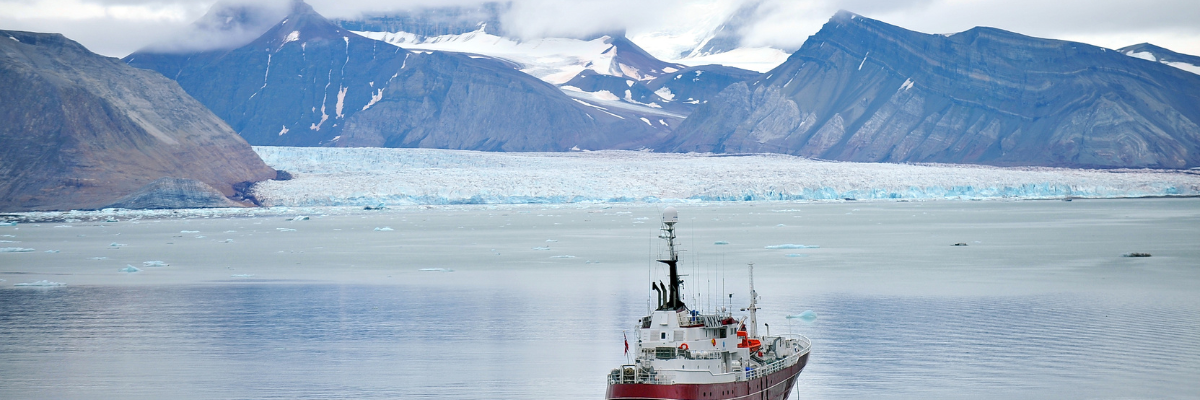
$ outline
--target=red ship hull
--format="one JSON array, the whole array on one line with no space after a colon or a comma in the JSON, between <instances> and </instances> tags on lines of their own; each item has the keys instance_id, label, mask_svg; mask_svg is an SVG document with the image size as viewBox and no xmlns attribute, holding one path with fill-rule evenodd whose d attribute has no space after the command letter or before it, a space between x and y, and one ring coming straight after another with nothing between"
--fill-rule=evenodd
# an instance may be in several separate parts
<instances>
[{"instance_id":1,"label":"red ship hull","mask_svg":"<svg viewBox=\"0 0 1200 400\"><path fill-rule=\"evenodd\" d=\"M647 384L609 384L605 399L610 400L720 400L727 399L750 400L787 400L794 383L809 359L806 353L792 366L755 380L715 384L677 384L669 385Z\"/></svg>"}]
</instances>

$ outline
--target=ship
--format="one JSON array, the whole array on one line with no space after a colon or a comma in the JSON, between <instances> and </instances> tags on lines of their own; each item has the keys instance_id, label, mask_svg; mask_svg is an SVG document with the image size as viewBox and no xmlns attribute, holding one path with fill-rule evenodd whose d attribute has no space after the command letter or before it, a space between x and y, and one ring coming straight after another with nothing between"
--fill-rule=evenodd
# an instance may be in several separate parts
<instances>
[{"instance_id":1,"label":"ship","mask_svg":"<svg viewBox=\"0 0 1200 400\"><path fill-rule=\"evenodd\" d=\"M748 307L740 309L749 315L735 319L731 307L722 307L708 313L690 309L683 301L680 291L683 281L677 269L680 262L676 241L677 210L669 207L664 210L660 237L666 241L666 258L656 260L669 268L668 284L650 283L658 306L650 314L640 319L634 328L636 336L632 350L633 362L613 369L608 376L606 399L613 400L709 399L770 400L783 400L789 397L799 375L807 363L811 347L811 341L804 336L787 334L772 336L758 334L756 314L758 297L753 284L753 264L749 265L750 294ZM631 349L626 341L627 352Z\"/></svg>"}]
</instances>

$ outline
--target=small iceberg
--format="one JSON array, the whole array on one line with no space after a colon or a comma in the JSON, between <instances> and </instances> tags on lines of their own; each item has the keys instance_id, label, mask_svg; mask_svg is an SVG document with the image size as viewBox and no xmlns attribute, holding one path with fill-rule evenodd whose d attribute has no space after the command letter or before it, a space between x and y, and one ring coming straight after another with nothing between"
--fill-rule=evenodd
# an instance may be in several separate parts
<instances>
[{"instance_id":1,"label":"small iceberg","mask_svg":"<svg viewBox=\"0 0 1200 400\"><path fill-rule=\"evenodd\" d=\"M6 253L27 252L31 252L36 250L31 248L11 247L4 247L0 249L0 253Z\"/></svg>"},{"instance_id":2,"label":"small iceberg","mask_svg":"<svg viewBox=\"0 0 1200 400\"><path fill-rule=\"evenodd\" d=\"M138 268L127 264L127 267L119 269L118 271L120 272L131 273L139 272L142 270Z\"/></svg>"},{"instance_id":3,"label":"small iceberg","mask_svg":"<svg viewBox=\"0 0 1200 400\"><path fill-rule=\"evenodd\" d=\"M120 221L115 218L111 217L109 217L104 221L107 223L115 223Z\"/></svg>"},{"instance_id":4,"label":"small iceberg","mask_svg":"<svg viewBox=\"0 0 1200 400\"><path fill-rule=\"evenodd\" d=\"M807 310L799 314L790 315L785 318L790 319L799 319L805 322L812 322L817 319L817 314L811 310Z\"/></svg>"},{"instance_id":5,"label":"small iceberg","mask_svg":"<svg viewBox=\"0 0 1200 400\"><path fill-rule=\"evenodd\" d=\"M17 224L17 222L13 221L11 222L0 222L0 226L16 226Z\"/></svg>"},{"instance_id":6,"label":"small iceberg","mask_svg":"<svg viewBox=\"0 0 1200 400\"><path fill-rule=\"evenodd\" d=\"M1124 257L1151 257L1151 253L1134 252L1130 252L1132 253L1127 253L1121 255Z\"/></svg>"},{"instance_id":7,"label":"small iceberg","mask_svg":"<svg viewBox=\"0 0 1200 400\"><path fill-rule=\"evenodd\" d=\"M551 243L558 242L558 240L550 239L546 240L547 243Z\"/></svg>"},{"instance_id":8,"label":"small iceberg","mask_svg":"<svg viewBox=\"0 0 1200 400\"><path fill-rule=\"evenodd\" d=\"M46 250L45 253L58 253L61 251L57 250Z\"/></svg>"},{"instance_id":9,"label":"small iceberg","mask_svg":"<svg viewBox=\"0 0 1200 400\"><path fill-rule=\"evenodd\" d=\"M532 250L536 250L547 251L551 249L548 247L533 247Z\"/></svg>"},{"instance_id":10,"label":"small iceberg","mask_svg":"<svg viewBox=\"0 0 1200 400\"><path fill-rule=\"evenodd\" d=\"M550 257L552 258L576 258L576 256L570 255L557 255L555 256Z\"/></svg>"},{"instance_id":11,"label":"small iceberg","mask_svg":"<svg viewBox=\"0 0 1200 400\"><path fill-rule=\"evenodd\" d=\"M167 264L162 261L146 261L142 263L144 267L162 267L169 266L169 264Z\"/></svg>"},{"instance_id":12,"label":"small iceberg","mask_svg":"<svg viewBox=\"0 0 1200 400\"><path fill-rule=\"evenodd\" d=\"M786 254L785 257L793 257L791 258L800 257L807 257L807 255L806 254L802 254L790 253L791 254Z\"/></svg>"},{"instance_id":13,"label":"small iceberg","mask_svg":"<svg viewBox=\"0 0 1200 400\"><path fill-rule=\"evenodd\" d=\"M256 276L253 274L233 274L235 275L231 275L231 277L240 278L246 278Z\"/></svg>"},{"instance_id":14,"label":"small iceberg","mask_svg":"<svg viewBox=\"0 0 1200 400\"><path fill-rule=\"evenodd\" d=\"M389 227L385 227L376 227L375 226L374 231L394 231L394 229Z\"/></svg>"},{"instance_id":15,"label":"small iceberg","mask_svg":"<svg viewBox=\"0 0 1200 400\"><path fill-rule=\"evenodd\" d=\"M453 269L441 268L422 268L418 270L420 271L429 272L451 272L455 271Z\"/></svg>"},{"instance_id":16,"label":"small iceberg","mask_svg":"<svg viewBox=\"0 0 1200 400\"><path fill-rule=\"evenodd\" d=\"M819 248L819 246L815 245L788 244L782 244L780 245L775 245L765 246L765 249L808 249Z\"/></svg>"},{"instance_id":17,"label":"small iceberg","mask_svg":"<svg viewBox=\"0 0 1200 400\"><path fill-rule=\"evenodd\" d=\"M301 221L307 220L311 219L307 216L297 216L293 218L292 217L291 221Z\"/></svg>"},{"instance_id":18,"label":"small iceberg","mask_svg":"<svg viewBox=\"0 0 1200 400\"><path fill-rule=\"evenodd\" d=\"M292 232L296 231L296 229L286 228L277 228L276 227L277 231L284 232Z\"/></svg>"},{"instance_id":19,"label":"small iceberg","mask_svg":"<svg viewBox=\"0 0 1200 400\"><path fill-rule=\"evenodd\" d=\"M106 257L92 257L91 260L105 260L108 258Z\"/></svg>"},{"instance_id":20,"label":"small iceberg","mask_svg":"<svg viewBox=\"0 0 1200 400\"><path fill-rule=\"evenodd\" d=\"M14 284L14 286L42 287L47 287L66 286L66 284L64 283L48 281L49 280L40 280L40 281L21 283Z\"/></svg>"},{"instance_id":21,"label":"small iceberg","mask_svg":"<svg viewBox=\"0 0 1200 400\"><path fill-rule=\"evenodd\" d=\"M715 240L714 245L727 245L730 243L727 241L716 241Z\"/></svg>"},{"instance_id":22,"label":"small iceberg","mask_svg":"<svg viewBox=\"0 0 1200 400\"><path fill-rule=\"evenodd\" d=\"M199 233L199 231L197 230L182 230L184 231L180 231L180 233L188 234L195 233Z\"/></svg>"},{"instance_id":23,"label":"small iceberg","mask_svg":"<svg viewBox=\"0 0 1200 400\"><path fill-rule=\"evenodd\" d=\"M776 227L784 227L787 225L780 223L782 224L777 224Z\"/></svg>"},{"instance_id":24,"label":"small iceberg","mask_svg":"<svg viewBox=\"0 0 1200 400\"><path fill-rule=\"evenodd\" d=\"M122 244L113 242L108 246L116 248L127 246L127 244Z\"/></svg>"}]
</instances>

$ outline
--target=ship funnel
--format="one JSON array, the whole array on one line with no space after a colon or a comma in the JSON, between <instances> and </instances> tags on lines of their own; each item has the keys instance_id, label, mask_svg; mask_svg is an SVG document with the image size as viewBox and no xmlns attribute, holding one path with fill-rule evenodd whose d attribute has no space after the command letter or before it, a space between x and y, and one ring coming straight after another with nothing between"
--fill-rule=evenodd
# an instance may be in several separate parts
<instances>
[{"instance_id":1,"label":"ship funnel","mask_svg":"<svg viewBox=\"0 0 1200 400\"><path fill-rule=\"evenodd\" d=\"M678 222L678 214L677 210L673 207L668 207L664 210L663 217L663 223L670 224L674 224Z\"/></svg>"}]
</instances>

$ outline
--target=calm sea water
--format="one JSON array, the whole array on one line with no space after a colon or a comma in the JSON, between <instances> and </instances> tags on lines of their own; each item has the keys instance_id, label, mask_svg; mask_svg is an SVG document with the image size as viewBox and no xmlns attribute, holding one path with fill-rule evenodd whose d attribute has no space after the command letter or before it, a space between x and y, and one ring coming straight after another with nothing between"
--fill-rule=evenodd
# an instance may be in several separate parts
<instances>
[{"instance_id":1,"label":"calm sea water","mask_svg":"<svg viewBox=\"0 0 1200 400\"><path fill-rule=\"evenodd\" d=\"M310 220L253 217L145 220L104 223L64 222L0 227L0 247L33 248L32 252L0 253L0 352L0 398L340 398L593 399L603 397L605 373L624 362L622 335L647 309L648 280L664 272L649 261L660 252L656 231L661 205L448 207L398 209L373 212L331 209L295 210ZM771 333L797 332L813 339L813 354L792 398L1195 398L1200 392L1200 198L1057 202L783 203L679 205L689 305L716 309L731 292L733 307L746 305L746 263L755 262L755 282ZM60 287L18 287L13 284L44 280L68 284ZM812 324L784 317L806 310L819 314ZM818 248L767 249L787 243ZM1150 258L1121 257L1128 252L1152 253ZM164 261L164 267L143 266L145 261ZM142 272L118 272L129 264Z\"/></svg>"}]
</instances>

